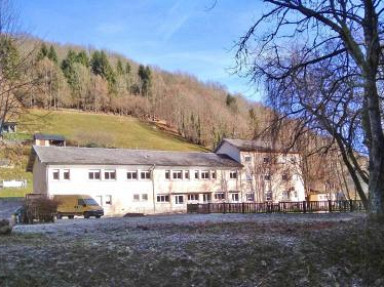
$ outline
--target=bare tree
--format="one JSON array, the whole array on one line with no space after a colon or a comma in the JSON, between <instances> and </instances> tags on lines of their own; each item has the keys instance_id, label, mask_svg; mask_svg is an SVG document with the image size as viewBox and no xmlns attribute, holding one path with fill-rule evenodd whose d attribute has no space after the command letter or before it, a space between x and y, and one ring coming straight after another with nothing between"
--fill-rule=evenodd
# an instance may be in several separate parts
<instances>
[{"instance_id":1,"label":"bare tree","mask_svg":"<svg viewBox=\"0 0 384 287\"><path fill-rule=\"evenodd\" d=\"M361 199L368 203L360 181L369 182L369 209L371 214L384 215L384 139L382 123L383 111L380 95L382 84L382 51L383 25L382 20L384 9L384 3L380 0L334 0L312 1L290 0L264 0L271 7L249 30L239 42L237 58L241 68L247 67L251 64L250 72L255 80L259 78L264 79L269 89L269 99L279 110L283 116L297 119L300 124L297 129L299 135L306 127L316 131L321 134L331 136L339 148L344 162L353 180ZM366 173L356 157L356 150L367 153L369 157L369 174ZM265 21L274 21L274 25L268 25L272 28L258 39L258 47L251 46L258 32ZM252 58L252 62L247 61L257 53L256 59Z\"/></svg>"},{"instance_id":2,"label":"bare tree","mask_svg":"<svg viewBox=\"0 0 384 287\"><path fill-rule=\"evenodd\" d=\"M9 0L0 0L0 134L1 136L3 124L10 119L14 120L17 119L20 114L26 112L23 108L20 100L21 94L24 94L39 82L39 78L32 76L30 71L32 63L31 60L31 51L24 54L20 54L17 48L23 40L23 38L17 26L17 20ZM23 90L23 93L17 93L22 90Z\"/></svg>"}]
</instances>

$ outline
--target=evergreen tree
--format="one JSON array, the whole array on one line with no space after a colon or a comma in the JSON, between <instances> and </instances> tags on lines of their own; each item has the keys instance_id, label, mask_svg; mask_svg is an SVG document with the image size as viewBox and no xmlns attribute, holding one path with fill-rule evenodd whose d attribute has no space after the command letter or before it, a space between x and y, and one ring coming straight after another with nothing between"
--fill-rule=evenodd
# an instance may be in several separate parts
<instances>
[{"instance_id":1,"label":"evergreen tree","mask_svg":"<svg viewBox=\"0 0 384 287\"><path fill-rule=\"evenodd\" d=\"M89 64L89 59L87 54L86 51L83 50L79 52L76 57L76 62L81 64L88 68L90 63Z\"/></svg>"},{"instance_id":2,"label":"evergreen tree","mask_svg":"<svg viewBox=\"0 0 384 287\"><path fill-rule=\"evenodd\" d=\"M142 86L141 85L141 90L142 96L150 97L150 93L152 85L152 74L150 69L149 66L144 67L143 65L140 65L138 70L138 74L141 80Z\"/></svg>"},{"instance_id":3,"label":"evergreen tree","mask_svg":"<svg viewBox=\"0 0 384 287\"><path fill-rule=\"evenodd\" d=\"M125 72L126 74L130 74L131 70L131 64L130 66L129 62L127 62L125 68Z\"/></svg>"},{"instance_id":4,"label":"evergreen tree","mask_svg":"<svg viewBox=\"0 0 384 287\"><path fill-rule=\"evenodd\" d=\"M1 79L0 77L1 82L7 81L11 81L16 79L20 76L17 67L19 59L19 54L15 46L10 38L4 36L0 36L0 69Z\"/></svg>"},{"instance_id":5,"label":"evergreen tree","mask_svg":"<svg viewBox=\"0 0 384 287\"><path fill-rule=\"evenodd\" d=\"M123 65L120 59L119 58L117 64L116 68L116 72L118 76L123 75L125 72L123 66Z\"/></svg>"},{"instance_id":6,"label":"evergreen tree","mask_svg":"<svg viewBox=\"0 0 384 287\"><path fill-rule=\"evenodd\" d=\"M92 71L95 75L99 75L108 81L109 87L111 93L115 93L116 91L116 76L108 60L107 56L104 51L95 51L92 55L91 63L91 67Z\"/></svg>"},{"instance_id":7,"label":"evergreen tree","mask_svg":"<svg viewBox=\"0 0 384 287\"><path fill-rule=\"evenodd\" d=\"M74 65L76 62L76 57L77 57L76 53L72 50L70 49L67 54L67 57L63 60L61 64L61 68L65 77L67 78L67 81L70 86L73 87L74 83L74 76L75 78L74 71Z\"/></svg>"},{"instance_id":8,"label":"evergreen tree","mask_svg":"<svg viewBox=\"0 0 384 287\"><path fill-rule=\"evenodd\" d=\"M54 49L53 45L51 45L47 54L47 57L56 64L58 63L58 58L55 48Z\"/></svg>"},{"instance_id":9,"label":"evergreen tree","mask_svg":"<svg viewBox=\"0 0 384 287\"><path fill-rule=\"evenodd\" d=\"M47 56L49 52L47 47L45 43L42 43L41 47L37 55L37 61L39 61L43 59Z\"/></svg>"}]
</instances>

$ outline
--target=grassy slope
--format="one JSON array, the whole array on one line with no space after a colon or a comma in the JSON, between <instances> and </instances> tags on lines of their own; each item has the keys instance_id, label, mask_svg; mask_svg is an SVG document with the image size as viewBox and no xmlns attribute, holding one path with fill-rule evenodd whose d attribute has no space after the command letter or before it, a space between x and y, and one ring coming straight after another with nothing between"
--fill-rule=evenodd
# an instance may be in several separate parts
<instances>
[{"instance_id":1,"label":"grassy slope","mask_svg":"<svg viewBox=\"0 0 384 287\"><path fill-rule=\"evenodd\" d=\"M111 115L86 113L70 111L57 111L48 113L43 111L33 110L32 114L41 116L47 124L39 132L48 133L62 134L69 140L81 144L85 144L94 142L104 146L115 147L164 150L187 151L207 151L203 147L188 143L181 137L173 136L160 131L154 127L140 121L133 117L122 117Z\"/></svg>"},{"instance_id":2,"label":"grassy slope","mask_svg":"<svg viewBox=\"0 0 384 287\"><path fill-rule=\"evenodd\" d=\"M64 135L69 142L82 145L91 144L96 144L100 146L145 149L151 149L181 151L207 151L203 147L191 144L187 142L181 137L170 135L160 131L148 124L144 123L133 117L123 117L101 114L82 113L71 111L61 111L49 112L38 110L33 110L30 114L34 117L41 117L43 120L34 125L26 125L19 128L20 133L12 136L14 138L32 138L32 133L39 132ZM8 197L21 196L32 191L32 174L25 171L27 161L30 147L26 146L17 145L6 148L2 147L0 150L0 156L10 158L15 168L0 168L0 179L28 179L28 186L26 189L8 189L0 190L0 197Z\"/></svg>"}]
</instances>

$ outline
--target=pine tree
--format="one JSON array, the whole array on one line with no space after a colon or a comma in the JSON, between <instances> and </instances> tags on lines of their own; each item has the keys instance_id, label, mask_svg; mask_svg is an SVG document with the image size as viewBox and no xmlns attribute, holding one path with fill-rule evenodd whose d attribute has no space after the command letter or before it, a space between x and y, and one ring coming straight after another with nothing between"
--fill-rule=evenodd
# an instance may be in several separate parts
<instances>
[{"instance_id":1,"label":"pine tree","mask_svg":"<svg viewBox=\"0 0 384 287\"><path fill-rule=\"evenodd\" d=\"M47 54L48 59L49 59L55 63L56 65L58 62L58 57L54 47L52 46L54 45L51 45Z\"/></svg>"},{"instance_id":2,"label":"pine tree","mask_svg":"<svg viewBox=\"0 0 384 287\"><path fill-rule=\"evenodd\" d=\"M88 68L90 63L88 62L90 62L87 54L86 51L83 50L79 52L76 57L76 62L81 64Z\"/></svg>"},{"instance_id":3,"label":"pine tree","mask_svg":"<svg viewBox=\"0 0 384 287\"><path fill-rule=\"evenodd\" d=\"M150 69L149 66L144 67L143 65L140 65L138 70L138 74L141 80L142 84L141 88L142 96L149 97L150 97L150 93L152 85L152 74Z\"/></svg>"},{"instance_id":4,"label":"pine tree","mask_svg":"<svg viewBox=\"0 0 384 287\"><path fill-rule=\"evenodd\" d=\"M36 58L38 62L39 61L42 60L46 57L47 57L48 53L48 49L45 43L42 43L41 47L38 53Z\"/></svg>"},{"instance_id":5,"label":"pine tree","mask_svg":"<svg viewBox=\"0 0 384 287\"><path fill-rule=\"evenodd\" d=\"M130 74L131 70L131 66L128 61L125 66L125 72L126 74Z\"/></svg>"},{"instance_id":6,"label":"pine tree","mask_svg":"<svg viewBox=\"0 0 384 287\"><path fill-rule=\"evenodd\" d=\"M116 72L118 76L123 75L125 72L123 66L123 65L120 59L119 58L116 66Z\"/></svg>"}]
</instances>

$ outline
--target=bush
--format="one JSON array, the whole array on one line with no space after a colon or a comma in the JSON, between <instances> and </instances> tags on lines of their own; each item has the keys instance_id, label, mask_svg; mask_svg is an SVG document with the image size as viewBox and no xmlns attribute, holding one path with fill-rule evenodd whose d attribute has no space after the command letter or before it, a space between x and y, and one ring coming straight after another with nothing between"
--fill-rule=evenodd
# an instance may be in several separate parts
<instances>
[{"instance_id":1,"label":"bush","mask_svg":"<svg viewBox=\"0 0 384 287\"><path fill-rule=\"evenodd\" d=\"M56 214L59 203L60 202L44 197L39 198L35 198L27 199L24 203L22 210L20 221L23 223L28 223L32 224L36 220L40 222L54 222L54 218Z\"/></svg>"},{"instance_id":2,"label":"bush","mask_svg":"<svg viewBox=\"0 0 384 287\"><path fill-rule=\"evenodd\" d=\"M0 220L0 236L3 235L8 235L10 234L12 230L12 226L11 226L9 221L5 219L1 219L3 220Z\"/></svg>"}]
</instances>

